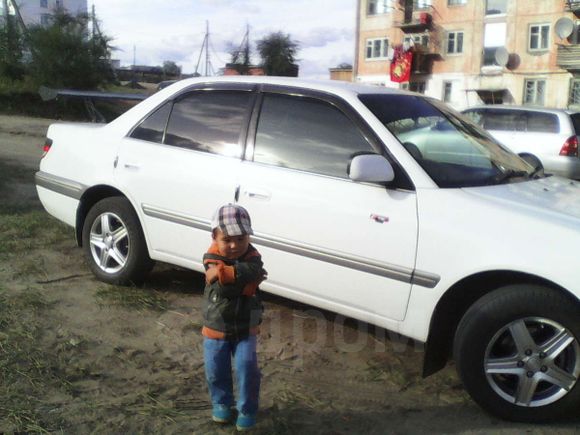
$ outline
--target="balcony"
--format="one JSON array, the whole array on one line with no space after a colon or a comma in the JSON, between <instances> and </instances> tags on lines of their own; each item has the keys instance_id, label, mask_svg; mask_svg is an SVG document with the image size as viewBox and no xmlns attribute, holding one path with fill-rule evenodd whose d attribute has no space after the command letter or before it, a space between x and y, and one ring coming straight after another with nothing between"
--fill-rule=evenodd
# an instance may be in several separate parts
<instances>
[{"instance_id":1,"label":"balcony","mask_svg":"<svg viewBox=\"0 0 580 435\"><path fill-rule=\"evenodd\" d=\"M576 15L580 15L580 0L566 0L565 10L571 12L575 13Z\"/></svg>"},{"instance_id":2,"label":"balcony","mask_svg":"<svg viewBox=\"0 0 580 435\"><path fill-rule=\"evenodd\" d=\"M420 54L415 54L413 58L412 68L411 73L413 75L430 74L432 73L434 60L432 56L427 56Z\"/></svg>"},{"instance_id":3,"label":"balcony","mask_svg":"<svg viewBox=\"0 0 580 435\"><path fill-rule=\"evenodd\" d=\"M580 44L574 44L572 45L558 45L556 65L561 68L571 71L580 71Z\"/></svg>"},{"instance_id":4,"label":"balcony","mask_svg":"<svg viewBox=\"0 0 580 435\"><path fill-rule=\"evenodd\" d=\"M435 32L429 35L429 38L423 38L419 41L414 40L413 50L415 54L423 56L428 56L441 57L442 53L441 39L438 34Z\"/></svg>"},{"instance_id":5,"label":"balcony","mask_svg":"<svg viewBox=\"0 0 580 435\"><path fill-rule=\"evenodd\" d=\"M407 17L402 21L397 21L393 22L393 26L399 28L404 32L408 33L419 32L431 29L432 27L432 15L427 12L415 12L411 17Z\"/></svg>"}]
</instances>

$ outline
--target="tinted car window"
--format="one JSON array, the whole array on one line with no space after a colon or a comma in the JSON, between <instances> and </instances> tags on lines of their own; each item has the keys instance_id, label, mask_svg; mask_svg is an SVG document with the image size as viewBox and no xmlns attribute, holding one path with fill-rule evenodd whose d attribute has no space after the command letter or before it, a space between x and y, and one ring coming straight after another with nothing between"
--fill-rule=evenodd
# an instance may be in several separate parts
<instances>
[{"instance_id":1,"label":"tinted car window","mask_svg":"<svg viewBox=\"0 0 580 435\"><path fill-rule=\"evenodd\" d=\"M347 178L347 167L354 154L374 152L372 148L355 125L337 108L325 102L308 98L265 94L259 120L255 144L254 160L257 162L338 177Z\"/></svg>"},{"instance_id":2,"label":"tinted car window","mask_svg":"<svg viewBox=\"0 0 580 435\"><path fill-rule=\"evenodd\" d=\"M570 117L572 121L574 129L576 135L580 135L580 113L573 113L575 114L571 114Z\"/></svg>"},{"instance_id":3,"label":"tinted car window","mask_svg":"<svg viewBox=\"0 0 580 435\"><path fill-rule=\"evenodd\" d=\"M526 131L526 114L524 111L506 110L486 110L482 112L483 117L483 121L482 125L484 129L489 130L512 131Z\"/></svg>"},{"instance_id":4,"label":"tinted car window","mask_svg":"<svg viewBox=\"0 0 580 435\"><path fill-rule=\"evenodd\" d=\"M481 110L480 110L474 109L476 110L470 110L463 112L463 115L467 116L471 121L480 126L484 125L483 124L483 115Z\"/></svg>"},{"instance_id":5,"label":"tinted car window","mask_svg":"<svg viewBox=\"0 0 580 435\"><path fill-rule=\"evenodd\" d=\"M559 133L560 130L559 125L559 121L557 115L549 113L533 112L528 112L527 131L532 132Z\"/></svg>"},{"instance_id":6,"label":"tinted car window","mask_svg":"<svg viewBox=\"0 0 580 435\"><path fill-rule=\"evenodd\" d=\"M152 142L162 143L164 131L167 124L167 120L171 109L171 103L166 103L150 115L137 127L133 131L130 136L134 138Z\"/></svg>"},{"instance_id":7,"label":"tinted car window","mask_svg":"<svg viewBox=\"0 0 580 435\"><path fill-rule=\"evenodd\" d=\"M165 137L165 144L182 147L205 152L237 157L241 156L240 135L248 112L251 96L250 92L224 91L200 91L188 95L174 103Z\"/></svg>"}]
</instances>

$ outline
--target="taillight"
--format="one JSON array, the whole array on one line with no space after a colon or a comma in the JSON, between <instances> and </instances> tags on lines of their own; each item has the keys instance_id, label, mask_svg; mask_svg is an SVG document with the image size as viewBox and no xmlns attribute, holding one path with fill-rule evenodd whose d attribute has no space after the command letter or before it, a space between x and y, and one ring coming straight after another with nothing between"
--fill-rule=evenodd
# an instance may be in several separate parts
<instances>
[{"instance_id":1,"label":"taillight","mask_svg":"<svg viewBox=\"0 0 580 435\"><path fill-rule=\"evenodd\" d=\"M579 143L578 136L570 136L572 137L568 138L562 147L559 154L562 156L578 157L578 153Z\"/></svg>"},{"instance_id":2,"label":"taillight","mask_svg":"<svg viewBox=\"0 0 580 435\"><path fill-rule=\"evenodd\" d=\"M43 152L41 158L43 158L50 150L53 142L52 139L47 138L43 147Z\"/></svg>"}]
</instances>

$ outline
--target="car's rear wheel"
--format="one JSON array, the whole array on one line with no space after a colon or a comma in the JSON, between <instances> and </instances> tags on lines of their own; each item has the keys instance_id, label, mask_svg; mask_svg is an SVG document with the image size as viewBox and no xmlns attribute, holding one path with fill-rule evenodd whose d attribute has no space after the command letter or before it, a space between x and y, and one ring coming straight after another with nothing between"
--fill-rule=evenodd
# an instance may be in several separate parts
<instances>
[{"instance_id":1,"label":"car's rear wheel","mask_svg":"<svg viewBox=\"0 0 580 435\"><path fill-rule=\"evenodd\" d=\"M459 374L467 390L477 403L489 412L504 419L529 422L543 422L577 414L580 404L580 311L578 303L552 289L535 285L513 285L496 290L480 299L468 310L459 324L455 339L454 352Z\"/></svg>"},{"instance_id":2,"label":"car's rear wheel","mask_svg":"<svg viewBox=\"0 0 580 435\"><path fill-rule=\"evenodd\" d=\"M84 222L82 237L85 256L91 269L97 278L108 283L120 285L135 284L141 283L153 264L149 256L144 236L137 215L128 200L122 197L109 197L98 202L91 208Z\"/></svg>"},{"instance_id":3,"label":"car's rear wheel","mask_svg":"<svg viewBox=\"0 0 580 435\"><path fill-rule=\"evenodd\" d=\"M544 174L544 168L542 163L540 159L535 156L531 154L525 153L518 154L523 160L534 168L535 174L539 176L543 176Z\"/></svg>"}]
</instances>

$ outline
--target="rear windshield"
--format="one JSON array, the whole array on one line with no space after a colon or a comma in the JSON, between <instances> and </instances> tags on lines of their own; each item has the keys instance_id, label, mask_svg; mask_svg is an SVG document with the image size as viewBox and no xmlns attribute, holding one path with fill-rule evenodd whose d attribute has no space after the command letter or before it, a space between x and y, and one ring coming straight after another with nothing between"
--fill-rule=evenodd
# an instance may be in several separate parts
<instances>
[{"instance_id":1,"label":"rear windshield","mask_svg":"<svg viewBox=\"0 0 580 435\"><path fill-rule=\"evenodd\" d=\"M576 135L580 135L580 113L575 113L570 115L573 125L574 130Z\"/></svg>"},{"instance_id":2,"label":"rear windshield","mask_svg":"<svg viewBox=\"0 0 580 435\"><path fill-rule=\"evenodd\" d=\"M473 121L482 127L487 130L502 131L513 131L543 133L559 133L560 131L558 116L554 114L539 112L520 110L473 109L465 112Z\"/></svg>"}]
</instances>

